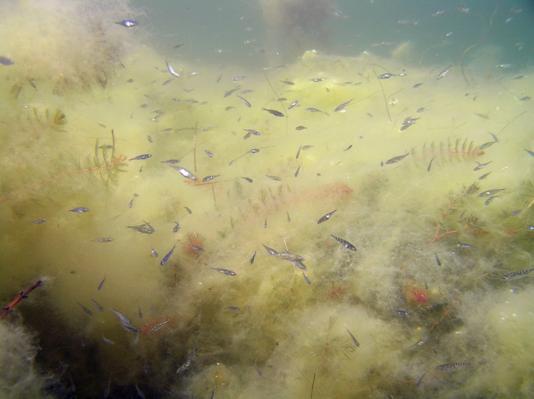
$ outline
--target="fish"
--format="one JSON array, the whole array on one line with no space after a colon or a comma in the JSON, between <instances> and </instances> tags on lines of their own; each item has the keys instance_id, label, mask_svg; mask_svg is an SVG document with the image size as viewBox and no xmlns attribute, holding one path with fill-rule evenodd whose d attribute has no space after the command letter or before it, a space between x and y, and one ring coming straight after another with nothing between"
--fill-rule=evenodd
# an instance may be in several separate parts
<instances>
[{"instance_id":1,"label":"fish","mask_svg":"<svg viewBox=\"0 0 534 399\"><path fill-rule=\"evenodd\" d=\"M411 87L413 88L417 88L423 85L424 84L420 82L415 84Z\"/></svg>"},{"instance_id":2,"label":"fish","mask_svg":"<svg viewBox=\"0 0 534 399\"><path fill-rule=\"evenodd\" d=\"M266 250L269 255L274 256L279 256L279 252L272 248L267 246L264 244L262 244Z\"/></svg>"},{"instance_id":3,"label":"fish","mask_svg":"<svg viewBox=\"0 0 534 399\"><path fill-rule=\"evenodd\" d=\"M84 213L89 212L89 208L85 207L76 207L69 210L71 212L80 214Z\"/></svg>"},{"instance_id":4,"label":"fish","mask_svg":"<svg viewBox=\"0 0 534 399\"><path fill-rule=\"evenodd\" d=\"M338 105L334 110L334 112L338 112L342 113L346 112L346 108L353 100L354 99L350 99Z\"/></svg>"},{"instance_id":5,"label":"fish","mask_svg":"<svg viewBox=\"0 0 534 399\"><path fill-rule=\"evenodd\" d=\"M262 110L263 110L270 113L272 115L278 117L284 117L285 115L281 112L277 110L273 109L262 108Z\"/></svg>"},{"instance_id":6,"label":"fish","mask_svg":"<svg viewBox=\"0 0 534 399\"><path fill-rule=\"evenodd\" d=\"M193 350L188 353L188 354L185 362L179 367L178 368L176 372L177 375L180 375L184 373L191 367L192 363L196 356L196 352L197 351Z\"/></svg>"},{"instance_id":7,"label":"fish","mask_svg":"<svg viewBox=\"0 0 534 399\"><path fill-rule=\"evenodd\" d=\"M355 245L354 245L348 241L332 234L331 233L331 237L339 243L346 249L353 251L357 251L357 249Z\"/></svg>"},{"instance_id":8,"label":"fish","mask_svg":"<svg viewBox=\"0 0 534 399\"><path fill-rule=\"evenodd\" d=\"M162 259L161 258L160 265L163 266L168 263L168 262L172 256L174 252L176 245L174 245Z\"/></svg>"},{"instance_id":9,"label":"fish","mask_svg":"<svg viewBox=\"0 0 534 399\"><path fill-rule=\"evenodd\" d=\"M116 22L115 23L122 26L127 28L131 28L136 26L138 25L138 21L134 19L123 19L123 20Z\"/></svg>"},{"instance_id":10,"label":"fish","mask_svg":"<svg viewBox=\"0 0 534 399\"><path fill-rule=\"evenodd\" d=\"M432 165L433 162L435 158L434 156L430 161L427 167L427 172L430 172Z\"/></svg>"},{"instance_id":11,"label":"fish","mask_svg":"<svg viewBox=\"0 0 534 399\"><path fill-rule=\"evenodd\" d=\"M451 63L450 65L449 65L441 71L439 73L436 78L436 80L440 80L444 78L450 71L453 66Z\"/></svg>"},{"instance_id":12,"label":"fish","mask_svg":"<svg viewBox=\"0 0 534 399\"><path fill-rule=\"evenodd\" d=\"M524 96L518 99L521 101L527 101L531 100L531 97L529 96Z\"/></svg>"},{"instance_id":13,"label":"fish","mask_svg":"<svg viewBox=\"0 0 534 399\"><path fill-rule=\"evenodd\" d=\"M326 112L319 109L315 107L309 107L305 109L307 110L305 111L308 111L312 113L322 113L328 116L329 114Z\"/></svg>"},{"instance_id":14,"label":"fish","mask_svg":"<svg viewBox=\"0 0 534 399\"><path fill-rule=\"evenodd\" d=\"M295 83L291 81L287 80L285 80L281 81L281 82L287 85L294 85Z\"/></svg>"},{"instance_id":15,"label":"fish","mask_svg":"<svg viewBox=\"0 0 534 399\"><path fill-rule=\"evenodd\" d=\"M237 276L237 273L231 270L224 268L211 268L211 269L221 273L227 276Z\"/></svg>"},{"instance_id":16,"label":"fish","mask_svg":"<svg viewBox=\"0 0 534 399\"><path fill-rule=\"evenodd\" d=\"M8 66L13 65L16 63L11 59L8 57L4 56L0 56L0 65Z\"/></svg>"},{"instance_id":17,"label":"fish","mask_svg":"<svg viewBox=\"0 0 534 399\"><path fill-rule=\"evenodd\" d=\"M112 313L113 312L120 322L123 328L124 329L129 332L134 333L138 333L139 330L135 327L125 315L118 311L114 309L111 309Z\"/></svg>"},{"instance_id":18,"label":"fish","mask_svg":"<svg viewBox=\"0 0 534 399\"><path fill-rule=\"evenodd\" d=\"M504 189L491 189L480 193L479 196L480 197L493 197L496 193L506 190Z\"/></svg>"},{"instance_id":19,"label":"fish","mask_svg":"<svg viewBox=\"0 0 534 399\"><path fill-rule=\"evenodd\" d=\"M99 283L97 287L97 290L100 291L103 287L105 283L106 279L106 277L104 277Z\"/></svg>"},{"instance_id":20,"label":"fish","mask_svg":"<svg viewBox=\"0 0 534 399\"><path fill-rule=\"evenodd\" d=\"M115 343L115 342L108 338L104 336L102 336L102 341L107 344L110 345L114 345Z\"/></svg>"},{"instance_id":21,"label":"fish","mask_svg":"<svg viewBox=\"0 0 534 399\"><path fill-rule=\"evenodd\" d=\"M141 233L146 234L152 234L156 231L155 230L151 224L147 222L142 223L144 224L138 225L127 226L127 228L129 228Z\"/></svg>"},{"instance_id":22,"label":"fish","mask_svg":"<svg viewBox=\"0 0 534 399\"><path fill-rule=\"evenodd\" d=\"M355 338L355 336L351 333L349 329L346 329L346 330L350 337L353 343L356 347L359 347L360 345L359 341Z\"/></svg>"},{"instance_id":23,"label":"fish","mask_svg":"<svg viewBox=\"0 0 534 399\"><path fill-rule=\"evenodd\" d=\"M260 131L253 129L243 129L246 133L243 139L247 139L253 135L256 136L261 136L262 133Z\"/></svg>"},{"instance_id":24,"label":"fish","mask_svg":"<svg viewBox=\"0 0 534 399\"><path fill-rule=\"evenodd\" d=\"M151 249L151 256L154 257L158 257L159 255L156 249L152 248Z\"/></svg>"},{"instance_id":25,"label":"fish","mask_svg":"<svg viewBox=\"0 0 534 399\"><path fill-rule=\"evenodd\" d=\"M460 369L466 368L471 366L471 363L467 362L454 362L452 363L447 363L436 366L436 370L444 372L451 372Z\"/></svg>"},{"instance_id":26,"label":"fish","mask_svg":"<svg viewBox=\"0 0 534 399\"><path fill-rule=\"evenodd\" d=\"M206 176L202 178L202 182L205 183L213 180L220 176L221 175L210 175Z\"/></svg>"},{"instance_id":27,"label":"fish","mask_svg":"<svg viewBox=\"0 0 534 399\"><path fill-rule=\"evenodd\" d=\"M534 268L527 268L529 269L524 269L517 271L509 272L505 273L502 275L502 279L506 281L510 281L517 280L523 278L527 276L532 272L534 271Z\"/></svg>"},{"instance_id":28,"label":"fish","mask_svg":"<svg viewBox=\"0 0 534 399\"><path fill-rule=\"evenodd\" d=\"M477 165L473 170L473 171L477 171L482 169L492 163L492 161L487 162L485 163L481 163L477 161L475 161Z\"/></svg>"},{"instance_id":29,"label":"fish","mask_svg":"<svg viewBox=\"0 0 534 399\"><path fill-rule=\"evenodd\" d=\"M208 150L204 150L205 154L209 157L207 158L212 158L214 157L214 153Z\"/></svg>"},{"instance_id":30,"label":"fish","mask_svg":"<svg viewBox=\"0 0 534 399\"><path fill-rule=\"evenodd\" d=\"M298 100L294 100L293 103L292 101L288 107L288 110L290 110L294 108L299 106L300 104Z\"/></svg>"},{"instance_id":31,"label":"fish","mask_svg":"<svg viewBox=\"0 0 534 399\"><path fill-rule=\"evenodd\" d=\"M32 220L31 224L39 225L47 223L47 220L44 218L39 218Z\"/></svg>"},{"instance_id":32,"label":"fish","mask_svg":"<svg viewBox=\"0 0 534 399\"><path fill-rule=\"evenodd\" d=\"M532 151L528 149L524 149L530 157L534 157L534 151Z\"/></svg>"},{"instance_id":33,"label":"fish","mask_svg":"<svg viewBox=\"0 0 534 399\"><path fill-rule=\"evenodd\" d=\"M282 181L282 179L278 176L270 175L266 175L266 177L272 180L277 181Z\"/></svg>"},{"instance_id":34,"label":"fish","mask_svg":"<svg viewBox=\"0 0 534 399\"><path fill-rule=\"evenodd\" d=\"M92 316L93 314L93 312L82 304L78 302L78 305L81 307L85 314L89 315L87 316Z\"/></svg>"},{"instance_id":35,"label":"fish","mask_svg":"<svg viewBox=\"0 0 534 399\"><path fill-rule=\"evenodd\" d=\"M190 180L195 181L197 180L197 177L191 172L185 168L181 167L175 167L176 170L184 177Z\"/></svg>"},{"instance_id":36,"label":"fish","mask_svg":"<svg viewBox=\"0 0 534 399\"><path fill-rule=\"evenodd\" d=\"M479 146L479 149L482 150L486 149L495 144L498 141L492 141L484 143Z\"/></svg>"},{"instance_id":37,"label":"fish","mask_svg":"<svg viewBox=\"0 0 534 399\"><path fill-rule=\"evenodd\" d=\"M249 177L242 177L240 178L248 182L249 183L253 183L253 179Z\"/></svg>"},{"instance_id":38,"label":"fish","mask_svg":"<svg viewBox=\"0 0 534 399\"><path fill-rule=\"evenodd\" d=\"M418 118L409 117L405 118L401 125L400 131L404 131L405 130L411 126L415 124L415 123L419 118Z\"/></svg>"},{"instance_id":39,"label":"fish","mask_svg":"<svg viewBox=\"0 0 534 399\"><path fill-rule=\"evenodd\" d=\"M181 77L180 73L178 73L168 61L165 61L167 70L170 75L176 78L180 78Z\"/></svg>"},{"instance_id":40,"label":"fish","mask_svg":"<svg viewBox=\"0 0 534 399\"><path fill-rule=\"evenodd\" d=\"M303 274L302 272L303 278L306 283L306 284L311 285L312 283L308 276L307 277L306 273L303 272Z\"/></svg>"},{"instance_id":41,"label":"fish","mask_svg":"<svg viewBox=\"0 0 534 399\"><path fill-rule=\"evenodd\" d=\"M252 107L252 105L248 100L243 97L239 95L237 95L238 99L239 97L247 107L250 108Z\"/></svg>"},{"instance_id":42,"label":"fish","mask_svg":"<svg viewBox=\"0 0 534 399\"><path fill-rule=\"evenodd\" d=\"M241 89L241 86L238 86L225 92L224 95L225 98L228 97L237 91Z\"/></svg>"},{"instance_id":43,"label":"fish","mask_svg":"<svg viewBox=\"0 0 534 399\"><path fill-rule=\"evenodd\" d=\"M438 266L441 266L442 264L440 259L436 253L434 254L435 260Z\"/></svg>"},{"instance_id":44,"label":"fish","mask_svg":"<svg viewBox=\"0 0 534 399\"><path fill-rule=\"evenodd\" d=\"M389 79L395 75L393 74L388 72L384 72L386 73L383 73L377 76L378 79L384 80Z\"/></svg>"},{"instance_id":45,"label":"fish","mask_svg":"<svg viewBox=\"0 0 534 399\"><path fill-rule=\"evenodd\" d=\"M489 176L492 172L488 172L482 175L477 179L482 180Z\"/></svg>"},{"instance_id":46,"label":"fish","mask_svg":"<svg viewBox=\"0 0 534 399\"><path fill-rule=\"evenodd\" d=\"M176 233L180 230L180 226L179 222L174 222L175 225L174 226L172 231L174 232L172 233Z\"/></svg>"},{"instance_id":47,"label":"fish","mask_svg":"<svg viewBox=\"0 0 534 399\"><path fill-rule=\"evenodd\" d=\"M300 125L296 127L295 130L299 131L306 130L307 128L306 126Z\"/></svg>"},{"instance_id":48,"label":"fish","mask_svg":"<svg viewBox=\"0 0 534 399\"><path fill-rule=\"evenodd\" d=\"M104 311L104 307L98 303L95 299L91 298L92 303L93 302L95 306L98 310L98 311L102 312Z\"/></svg>"},{"instance_id":49,"label":"fish","mask_svg":"<svg viewBox=\"0 0 534 399\"><path fill-rule=\"evenodd\" d=\"M167 159L169 160L161 161L161 163L165 163L171 165L177 164L181 162L180 161L179 159Z\"/></svg>"},{"instance_id":50,"label":"fish","mask_svg":"<svg viewBox=\"0 0 534 399\"><path fill-rule=\"evenodd\" d=\"M391 158L386 161L385 160L385 164L393 164L398 162L402 160L408 156L410 154L408 153L405 154L396 156Z\"/></svg>"},{"instance_id":51,"label":"fish","mask_svg":"<svg viewBox=\"0 0 534 399\"><path fill-rule=\"evenodd\" d=\"M255 250L249 261L250 264L253 264L255 260L256 255L256 251Z\"/></svg>"},{"instance_id":52,"label":"fish","mask_svg":"<svg viewBox=\"0 0 534 399\"><path fill-rule=\"evenodd\" d=\"M135 198L137 198L139 195L136 193L134 193L132 198L131 199L128 204L128 208L132 209L131 208L133 207Z\"/></svg>"},{"instance_id":53,"label":"fish","mask_svg":"<svg viewBox=\"0 0 534 399\"><path fill-rule=\"evenodd\" d=\"M335 214L337 210L333 210L325 214L318 219L317 224L320 224L327 221Z\"/></svg>"},{"instance_id":54,"label":"fish","mask_svg":"<svg viewBox=\"0 0 534 399\"><path fill-rule=\"evenodd\" d=\"M144 393L142 391L137 384L135 384L136 392L139 398L142 399L146 399L146 397Z\"/></svg>"},{"instance_id":55,"label":"fish","mask_svg":"<svg viewBox=\"0 0 534 399\"><path fill-rule=\"evenodd\" d=\"M299 165L296 170L295 169L294 176L295 178L298 177L298 176L300 172L301 166Z\"/></svg>"},{"instance_id":56,"label":"fish","mask_svg":"<svg viewBox=\"0 0 534 399\"><path fill-rule=\"evenodd\" d=\"M146 154L142 154L129 159L129 161L138 160L145 160L151 158L152 156L151 154L145 153Z\"/></svg>"},{"instance_id":57,"label":"fish","mask_svg":"<svg viewBox=\"0 0 534 399\"><path fill-rule=\"evenodd\" d=\"M100 238L96 238L94 241L98 243L109 243L113 241L113 238L111 237L98 237Z\"/></svg>"}]
</instances>

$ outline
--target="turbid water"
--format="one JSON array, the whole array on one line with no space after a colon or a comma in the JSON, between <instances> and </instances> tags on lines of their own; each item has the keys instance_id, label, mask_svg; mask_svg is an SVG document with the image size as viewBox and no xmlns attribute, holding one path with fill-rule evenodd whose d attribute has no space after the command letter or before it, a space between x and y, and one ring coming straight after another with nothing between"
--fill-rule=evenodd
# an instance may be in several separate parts
<instances>
[{"instance_id":1,"label":"turbid water","mask_svg":"<svg viewBox=\"0 0 534 399\"><path fill-rule=\"evenodd\" d=\"M404 1L402 7L375 1L358 3L325 0L216 3L211 1L166 3L43 0L1 2L0 101L0 299L5 306L0 314L0 398L531 398L534 394L534 261L534 161L532 41L528 26L533 16L529 2L467 2L460 4Z\"/></svg>"}]
</instances>

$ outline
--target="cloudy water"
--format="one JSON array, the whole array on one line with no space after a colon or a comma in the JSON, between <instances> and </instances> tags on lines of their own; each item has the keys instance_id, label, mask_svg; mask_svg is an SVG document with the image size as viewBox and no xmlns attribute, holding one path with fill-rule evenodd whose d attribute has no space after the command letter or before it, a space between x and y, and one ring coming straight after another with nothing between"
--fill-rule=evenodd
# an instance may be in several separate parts
<instances>
[{"instance_id":1,"label":"cloudy water","mask_svg":"<svg viewBox=\"0 0 534 399\"><path fill-rule=\"evenodd\" d=\"M127 398L380 398L530 398L534 396L534 129L534 27L534 7L532 1L240 0L216 1L0 0L0 362L0 399Z\"/></svg>"}]
</instances>

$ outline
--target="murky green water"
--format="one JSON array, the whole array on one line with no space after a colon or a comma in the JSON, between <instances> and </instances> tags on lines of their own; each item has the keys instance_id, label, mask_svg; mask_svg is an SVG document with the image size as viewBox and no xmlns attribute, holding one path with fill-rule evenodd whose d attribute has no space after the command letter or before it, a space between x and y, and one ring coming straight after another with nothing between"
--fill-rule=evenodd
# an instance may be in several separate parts
<instances>
[{"instance_id":1,"label":"murky green water","mask_svg":"<svg viewBox=\"0 0 534 399\"><path fill-rule=\"evenodd\" d=\"M4 1L0 3L0 167L0 299L5 306L0 314L0 398L530 398L534 395L533 299L534 179L532 4L526 1L472 1L468 2L299 0L137 2L117 1Z\"/></svg>"}]
</instances>

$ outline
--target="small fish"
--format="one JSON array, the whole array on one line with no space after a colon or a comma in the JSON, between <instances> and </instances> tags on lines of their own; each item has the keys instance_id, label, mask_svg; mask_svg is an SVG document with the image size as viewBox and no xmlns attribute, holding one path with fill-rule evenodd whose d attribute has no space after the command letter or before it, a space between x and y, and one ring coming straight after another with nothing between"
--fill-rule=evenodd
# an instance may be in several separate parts
<instances>
[{"instance_id":1,"label":"small fish","mask_svg":"<svg viewBox=\"0 0 534 399\"><path fill-rule=\"evenodd\" d=\"M83 207L76 207L69 210L71 212L80 214L84 213L89 212L89 208Z\"/></svg>"},{"instance_id":2,"label":"small fish","mask_svg":"<svg viewBox=\"0 0 534 399\"><path fill-rule=\"evenodd\" d=\"M255 250L249 261L250 264L253 264L255 260L256 255L256 251Z\"/></svg>"},{"instance_id":3,"label":"small fish","mask_svg":"<svg viewBox=\"0 0 534 399\"><path fill-rule=\"evenodd\" d=\"M339 243L346 249L353 251L357 251L357 248L353 244L346 240L332 234L331 237Z\"/></svg>"},{"instance_id":4,"label":"small fish","mask_svg":"<svg viewBox=\"0 0 534 399\"><path fill-rule=\"evenodd\" d=\"M178 73L168 61L164 61L166 62L166 68L169 74L176 78L180 78L181 77L180 73Z\"/></svg>"},{"instance_id":5,"label":"small fish","mask_svg":"<svg viewBox=\"0 0 534 399\"><path fill-rule=\"evenodd\" d=\"M279 252L274 249L269 247L264 244L262 244L266 250L269 255L274 256L279 256Z\"/></svg>"},{"instance_id":6,"label":"small fish","mask_svg":"<svg viewBox=\"0 0 534 399\"><path fill-rule=\"evenodd\" d=\"M495 141L490 141L492 142L487 142L480 145L479 148L479 149L483 150L488 148L495 144L497 142Z\"/></svg>"},{"instance_id":7,"label":"small fish","mask_svg":"<svg viewBox=\"0 0 534 399\"><path fill-rule=\"evenodd\" d=\"M486 167L487 166L493 162L491 161L485 163L481 163L477 161L475 161L477 165L473 170L473 171L477 171L482 169Z\"/></svg>"},{"instance_id":8,"label":"small fish","mask_svg":"<svg viewBox=\"0 0 534 399\"><path fill-rule=\"evenodd\" d=\"M129 228L141 233L146 234L152 234L156 231L155 230L152 225L146 222L144 224L138 225L127 226L127 228Z\"/></svg>"},{"instance_id":9,"label":"small fish","mask_svg":"<svg viewBox=\"0 0 534 399\"><path fill-rule=\"evenodd\" d=\"M181 226L180 226L179 222L174 222L175 225L174 226L172 231L174 232L172 233L177 233L180 229Z\"/></svg>"},{"instance_id":10,"label":"small fish","mask_svg":"<svg viewBox=\"0 0 534 399\"><path fill-rule=\"evenodd\" d=\"M106 279L106 277L104 277L100 282L97 287L97 290L100 291L103 287L105 283Z\"/></svg>"},{"instance_id":11,"label":"small fish","mask_svg":"<svg viewBox=\"0 0 534 399\"><path fill-rule=\"evenodd\" d=\"M294 100L293 103L292 101L288 107L288 110L290 110L294 108L299 106L300 104L298 100Z\"/></svg>"},{"instance_id":12,"label":"small fish","mask_svg":"<svg viewBox=\"0 0 534 399\"><path fill-rule=\"evenodd\" d=\"M326 115L330 115L328 113L319 109L315 107L309 107L305 109L307 110L305 111L308 111L312 113L322 113Z\"/></svg>"},{"instance_id":13,"label":"small fish","mask_svg":"<svg viewBox=\"0 0 534 399\"><path fill-rule=\"evenodd\" d=\"M508 281L517 280L523 278L527 276L532 272L534 271L534 268L528 268L530 269L525 269L517 271L504 273L502 277L503 280Z\"/></svg>"},{"instance_id":14,"label":"small fish","mask_svg":"<svg viewBox=\"0 0 534 399\"><path fill-rule=\"evenodd\" d=\"M221 175L210 175L206 176L202 178L202 182L205 183L213 180L220 176Z\"/></svg>"},{"instance_id":15,"label":"small fish","mask_svg":"<svg viewBox=\"0 0 534 399\"><path fill-rule=\"evenodd\" d=\"M351 330L346 329L346 330L350 337L353 343L357 348L358 346L359 348L360 344L353 334L349 331Z\"/></svg>"},{"instance_id":16,"label":"small fish","mask_svg":"<svg viewBox=\"0 0 534 399\"><path fill-rule=\"evenodd\" d=\"M287 80L285 80L281 81L281 82L287 85L294 85L295 83L291 81Z\"/></svg>"},{"instance_id":17,"label":"small fish","mask_svg":"<svg viewBox=\"0 0 534 399\"><path fill-rule=\"evenodd\" d=\"M393 164L398 162L404 159L405 158L410 154L408 153L405 154L393 157L389 159L384 163L386 164Z\"/></svg>"},{"instance_id":18,"label":"small fish","mask_svg":"<svg viewBox=\"0 0 534 399\"><path fill-rule=\"evenodd\" d=\"M197 179L197 178L193 173L186 169L182 167L175 167L176 170L184 177L190 180L196 181Z\"/></svg>"},{"instance_id":19,"label":"small fish","mask_svg":"<svg viewBox=\"0 0 534 399\"><path fill-rule=\"evenodd\" d=\"M145 160L151 158L152 156L151 154L145 153L147 154L142 154L129 159L129 161L138 160Z\"/></svg>"},{"instance_id":20,"label":"small fish","mask_svg":"<svg viewBox=\"0 0 534 399\"><path fill-rule=\"evenodd\" d=\"M335 214L337 210L333 210L325 214L318 219L317 224L320 224L327 221Z\"/></svg>"},{"instance_id":21,"label":"small fish","mask_svg":"<svg viewBox=\"0 0 534 399\"><path fill-rule=\"evenodd\" d=\"M450 71L453 66L452 63L445 68L437 75L436 80L439 80L444 78Z\"/></svg>"},{"instance_id":22,"label":"small fish","mask_svg":"<svg viewBox=\"0 0 534 399\"><path fill-rule=\"evenodd\" d=\"M528 149L524 149L530 157L534 157L534 151L532 151Z\"/></svg>"},{"instance_id":23,"label":"small fish","mask_svg":"<svg viewBox=\"0 0 534 399\"><path fill-rule=\"evenodd\" d=\"M252 105L248 100L243 97L239 95L237 95L238 99L239 97L247 107L250 108L252 107Z\"/></svg>"},{"instance_id":24,"label":"small fish","mask_svg":"<svg viewBox=\"0 0 534 399\"><path fill-rule=\"evenodd\" d=\"M303 274L302 272L303 278L306 283L306 284L311 285L312 283L308 276L307 277L306 273L303 272Z\"/></svg>"},{"instance_id":25,"label":"small fish","mask_svg":"<svg viewBox=\"0 0 534 399\"><path fill-rule=\"evenodd\" d=\"M132 198L131 199L128 204L128 208L132 209L131 208L133 207L135 198L137 198L139 195L136 193L134 193Z\"/></svg>"},{"instance_id":26,"label":"small fish","mask_svg":"<svg viewBox=\"0 0 534 399\"><path fill-rule=\"evenodd\" d=\"M386 73L383 73L377 76L378 79L384 80L389 79L395 75L393 74L388 72L384 72Z\"/></svg>"},{"instance_id":27,"label":"small fish","mask_svg":"<svg viewBox=\"0 0 534 399\"><path fill-rule=\"evenodd\" d=\"M277 110L273 109L261 108L265 111L268 112L274 116L279 117L284 117L285 115L281 112Z\"/></svg>"},{"instance_id":28,"label":"small fish","mask_svg":"<svg viewBox=\"0 0 534 399\"><path fill-rule=\"evenodd\" d=\"M343 151L347 151L351 149L353 146L351 143L350 145L346 147Z\"/></svg>"},{"instance_id":29,"label":"small fish","mask_svg":"<svg viewBox=\"0 0 534 399\"><path fill-rule=\"evenodd\" d=\"M228 97L237 91L241 89L241 86L238 86L225 92L224 95L225 98Z\"/></svg>"},{"instance_id":30,"label":"small fish","mask_svg":"<svg viewBox=\"0 0 534 399\"><path fill-rule=\"evenodd\" d=\"M146 397L142 391L137 384L135 384L136 392L139 398L142 399L146 399Z\"/></svg>"},{"instance_id":31,"label":"small fish","mask_svg":"<svg viewBox=\"0 0 534 399\"><path fill-rule=\"evenodd\" d=\"M511 79L515 80L519 80L524 78L524 75L518 75L516 76L515 76Z\"/></svg>"},{"instance_id":32,"label":"small fish","mask_svg":"<svg viewBox=\"0 0 534 399\"><path fill-rule=\"evenodd\" d=\"M11 59L5 56L0 56L0 65L9 66L14 64L14 61Z\"/></svg>"},{"instance_id":33,"label":"small fish","mask_svg":"<svg viewBox=\"0 0 534 399\"><path fill-rule=\"evenodd\" d=\"M295 169L294 176L295 178L298 177L298 176L300 172L301 166L299 165L296 170Z\"/></svg>"},{"instance_id":34,"label":"small fish","mask_svg":"<svg viewBox=\"0 0 534 399\"><path fill-rule=\"evenodd\" d=\"M181 162L180 161L179 159L167 159L169 160L161 161L161 163L165 163L171 165L177 164Z\"/></svg>"},{"instance_id":35,"label":"small fish","mask_svg":"<svg viewBox=\"0 0 534 399\"><path fill-rule=\"evenodd\" d=\"M89 315L87 316L92 316L93 314L91 310L86 307L82 304L78 302L78 305L81 307L85 314Z\"/></svg>"},{"instance_id":36,"label":"small fish","mask_svg":"<svg viewBox=\"0 0 534 399\"><path fill-rule=\"evenodd\" d=\"M467 362L455 362L453 363L447 363L436 366L436 369L443 372L451 372L460 369L466 368L471 366L471 363Z\"/></svg>"},{"instance_id":37,"label":"small fish","mask_svg":"<svg viewBox=\"0 0 534 399\"><path fill-rule=\"evenodd\" d=\"M94 240L94 242L101 243L109 243L113 241L113 238L111 237L99 237Z\"/></svg>"},{"instance_id":38,"label":"small fish","mask_svg":"<svg viewBox=\"0 0 534 399\"><path fill-rule=\"evenodd\" d=\"M151 256L154 257L158 257L159 254L158 253L156 249L152 248L151 249Z\"/></svg>"},{"instance_id":39,"label":"small fish","mask_svg":"<svg viewBox=\"0 0 534 399\"><path fill-rule=\"evenodd\" d=\"M246 133L243 139L247 139L253 135L256 136L261 136L261 132L257 130L253 129L243 129Z\"/></svg>"},{"instance_id":40,"label":"small fish","mask_svg":"<svg viewBox=\"0 0 534 399\"><path fill-rule=\"evenodd\" d=\"M482 180L489 176L492 172L488 172L482 175L477 179Z\"/></svg>"},{"instance_id":41,"label":"small fish","mask_svg":"<svg viewBox=\"0 0 534 399\"><path fill-rule=\"evenodd\" d=\"M298 132L299 131L306 130L308 128L302 125L300 125L295 128Z\"/></svg>"},{"instance_id":42,"label":"small fish","mask_svg":"<svg viewBox=\"0 0 534 399\"><path fill-rule=\"evenodd\" d=\"M134 333L138 333L138 329L133 325L132 324L128 318L120 312L114 309L110 309L116 316L120 322L123 328L124 329L129 332Z\"/></svg>"},{"instance_id":43,"label":"small fish","mask_svg":"<svg viewBox=\"0 0 534 399\"><path fill-rule=\"evenodd\" d=\"M237 273L231 270L223 268L211 268L214 270L223 274L227 276L236 276L237 274Z\"/></svg>"},{"instance_id":44,"label":"small fish","mask_svg":"<svg viewBox=\"0 0 534 399\"><path fill-rule=\"evenodd\" d=\"M529 96L524 96L518 99L521 101L527 101L531 100L531 97Z\"/></svg>"},{"instance_id":45,"label":"small fish","mask_svg":"<svg viewBox=\"0 0 534 399\"><path fill-rule=\"evenodd\" d=\"M435 158L432 158L429 163L427 167L427 172L430 172L432 165L433 162Z\"/></svg>"},{"instance_id":46,"label":"small fish","mask_svg":"<svg viewBox=\"0 0 534 399\"><path fill-rule=\"evenodd\" d=\"M253 183L253 179L249 177L241 177L241 178L249 183Z\"/></svg>"},{"instance_id":47,"label":"small fish","mask_svg":"<svg viewBox=\"0 0 534 399\"><path fill-rule=\"evenodd\" d=\"M460 249L469 249L473 248L473 245L469 244L470 243L461 242L457 242L456 246Z\"/></svg>"},{"instance_id":48,"label":"small fish","mask_svg":"<svg viewBox=\"0 0 534 399\"><path fill-rule=\"evenodd\" d=\"M104 336L102 336L102 341L107 344L110 345L114 345L115 343L115 342L108 338Z\"/></svg>"},{"instance_id":49,"label":"small fish","mask_svg":"<svg viewBox=\"0 0 534 399\"><path fill-rule=\"evenodd\" d=\"M404 119L401 126L400 131L404 131L405 130L411 126L415 124L415 123L419 118L408 117Z\"/></svg>"},{"instance_id":50,"label":"small fish","mask_svg":"<svg viewBox=\"0 0 534 399\"><path fill-rule=\"evenodd\" d=\"M435 260L438 266L441 266L442 264L440 259L436 253L434 254Z\"/></svg>"},{"instance_id":51,"label":"small fish","mask_svg":"<svg viewBox=\"0 0 534 399\"><path fill-rule=\"evenodd\" d=\"M214 157L214 153L208 150L204 150L205 153L210 159Z\"/></svg>"},{"instance_id":52,"label":"small fish","mask_svg":"<svg viewBox=\"0 0 534 399\"><path fill-rule=\"evenodd\" d=\"M138 22L134 19L124 19L115 23L117 24L127 28L131 28L137 26L138 24Z\"/></svg>"},{"instance_id":53,"label":"small fish","mask_svg":"<svg viewBox=\"0 0 534 399\"><path fill-rule=\"evenodd\" d=\"M420 82L415 84L411 87L413 88L417 88L423 85L424 84Z\"/></svg>"},{"instance_id":54,"label":"small fish","mask_svg":"<svg viewBox=\"0 0 534 399\"><path fill-rule=\"evenodd\" d=\"M95 299L91 298L91 300L94 304L98 311L102 312L104 311L104 307L98 303Z\"/></svg>"},{"instance_id":55,"label":"small fish","mask_svg":"<svg viewBox=\"0 0 534 399\"><path fill-rule=\"evenodd\" d=\"M282 181L282 179L278 176L270 175L266 175L266 177L272 180L277 181Z\"/></svg>"},{"instance_id":56,"label":"small fish","mask_svg":"<svg viewBox=\"0 0 534 399\"><path fill-rule=\"evenodd\" d=\"M143 315L142 311L140 307L138 307L138 317L141 319L143 319Z\"/></svg>"},{"instance_id":57,"label":"small fish","mask_svg":"<svg viewBox=\"0 0 534 399\"><path fill-rule=\"evenodd\" d=\"M32 222L30 223L37 225L45 224L48 221L44 218L39 218L32 220Z\"/></svg>"},{"instance_id":58,"label":"small fish","mask_svg":"<svg viewBox=\"0 0 534 399\"><path fill-rule=\"evenodd\" d=\"M479 196L480 197L493 197L496 193L506 190L504 189L491 189L480 193Z\"/></svg>"},{"instance_id":59,"label":"small fish","mask_svg":"<svg viewBox=\"0 0 534 399\"><path fill-rule=\"evenodd\" d=\"M342 113L346 112L346 108L353 100L354 99L350 99L338 105L334 110L334 112L338 112Z\"/></svg>"},{"instance_id":60,"label":"small fish","mask_svg":"<svg viewBox=\"0 0 534 399\"><path fill-rule=\"evenodd\" d=\"M174 252L176 245L174 245L162 259L161 258L160 265L163 266L168 263L168 262L172 256Z\"/></svg>"}]
</instances>

